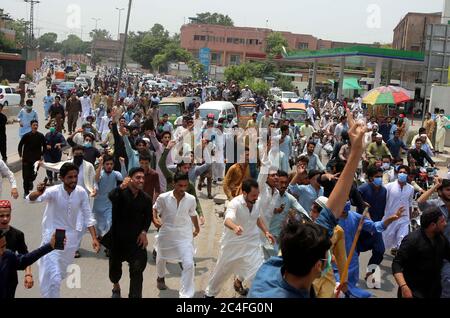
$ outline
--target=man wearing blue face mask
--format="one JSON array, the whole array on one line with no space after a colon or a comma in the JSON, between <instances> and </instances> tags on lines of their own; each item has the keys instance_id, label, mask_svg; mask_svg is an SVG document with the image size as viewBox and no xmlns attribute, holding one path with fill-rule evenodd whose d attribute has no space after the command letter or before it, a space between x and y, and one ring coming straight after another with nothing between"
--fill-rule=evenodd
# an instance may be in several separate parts
<instances>
[{"instance_id":1,"label":"man wearing blue face mask","mask_svg":"<svg viewBox=\"0 0 450 318\"><path fill-rule=\"evenodd\" d=\"M101 155L99 151L94 145L94 143L95 139L93 134L89 132L85 132L83 135L83 142L82 146L84 150L84 152L83 159L88 162L95 166L96 159L100 157ZM77 143L73 141L72 136L67 139L67 141L71 147L75 147Z\"/></svg>"},{"instance_id":2,"label":"man wearing blue face mask","mask_svg":"<svg viewBox=\"0 0 450 318\"><path fill-rule=\"evenodd\" d=\"M364 201L369 204L369 210L370 218L375 222L381 221L384 216L386 204L387 191L383 184L383 169L370 166L367 171L367 174L369 183L362 184L358 189ZM369 261L368 266L373 265L380 265L382 261L385 250L382 234L378 232L371 233L365 231L361 233L357 248L359 253L372 250L372 256ZM366 279L368 278L371 273L366 273Z\"/></svg>"},{"instance_id":3,"label":"man wearing blue face mask","mask_svg":"<svg viewBox=\"0 0 450 318\"><path fill-rule=\"evenodd\" d=\"M46 148L44 154L44 161L50 163L57 163L61 161L62 155L62 149L67 145L66 141L64 137L61 133L56 130L55 124L51 124L53 125L49 128L50 132L45 135L46 144ZM49 180L49 185L53 185L53 181L58 179L58 173L47 169L47 176Z\"/></svg>"},{"instance_id":4,"label":"man wearing blue face mask","mask_svg":"<svg viewBox=\"0 0 450 318\"><path fill-rule=\"evenodd\" d=\"M383 233L383 238L386 249L392 249L390 253L395 254L403 239L409 232L410 216L411 209L414 193L414 187L408 183L409 166L400 166L398 170L398 180L397 180L386 185L387 195L385 213L384 219L394 214L400 207L404 208L404 217L398 222Z\"/></svg>"}]
</instances>

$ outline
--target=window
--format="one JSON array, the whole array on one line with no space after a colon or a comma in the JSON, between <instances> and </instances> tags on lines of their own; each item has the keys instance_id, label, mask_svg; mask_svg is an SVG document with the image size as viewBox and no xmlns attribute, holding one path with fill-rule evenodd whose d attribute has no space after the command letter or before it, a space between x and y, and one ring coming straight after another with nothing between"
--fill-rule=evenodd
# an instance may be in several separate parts
<instances>
[{"instance_id":1,"label":"window","mask_svg":"<svg viewBox=\"0 0 450 318\"><path fill-rule=\"evenodd\" d=\"M240 64L240 56L238 55L230 55L230 64L232 65L236 65Z\"/></svg>"},{"instance_id":2,"label":"window","mask_svg":"<svg viewBox=\"0 0 450 318\"><path fill-rule=\"evenodd\" d=\"M200 36L198 35L194 35L194 41L196 41L200 40Z\"/></svg>"},{"instance_id":3,"label":"window","mask_svg":"<svg viewBox=\"0 0 450 318\"><path fill-rule=\"evenodd\" d=\"M245 44L245 39L239 39L240 44Z\"/></svg>"},{"instance_id":4,"label":"window","mask_svg":"<svg viewBox=\"0 0 450 318\"><path fill-rule=\"evenodd\" d=\"M309 45L309 44L304 42L300 42L299 44L298 42L297 48L300 49L308 49Z\"/></svg>"},{"instance_id":5,"label":"window","mask_svg":"<svg viewBox=\"0 0 450 318\"><path fill-rule=\"evenodd\" d=\"M221 53L211 53L211 64L221 64Z\"/></svg>"},{"instance_id":6,"label":"window","mask_svg":"<svg viewBox=\"0 0 450 318\"><path fill-rule=\"evenodd\" d=\"M12 93L11 88L5 88L5 93L7 94L11 94Z\"/></svg>"},{"instance_id":7,"label":"window","mask_svg":"<svg viewBox=\"0 0 450 318\"><path fill-rule=\"evenodd\" d=\"M227 43L233 43L233 38L227 38Z\"/></svg>"},{"instance_id":8,"label":"window","mask_svg":"<svg viewBox=\"0 0 450 318\"><path fill-rule=\"evenodd\" d=\"M200 37L201 42L202 41L206 41L206 36L202 35Z\"/></svg>"},{"instance_id":9,"label":"window","mask_svg":"<svg viewBox=\"0 0 450 318\"><path fill-rule=\"evenodd\" d=\"M239 38L233 38L233 44L239 44Z\"/></svg>"}]
</instances>

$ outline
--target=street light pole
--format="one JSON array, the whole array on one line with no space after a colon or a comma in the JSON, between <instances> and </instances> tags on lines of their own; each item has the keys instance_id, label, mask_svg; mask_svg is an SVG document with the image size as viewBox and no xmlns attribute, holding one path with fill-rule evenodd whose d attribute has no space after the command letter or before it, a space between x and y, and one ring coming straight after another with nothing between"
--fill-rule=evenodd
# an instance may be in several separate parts
<instances>
[{"instance_id":1,"label":"street light pole","mask_svg":"<svg viewBox=\"0 0 450 318\"><path fill-rule=\"evenodd\" d=\"M128 10L126 24L125 32L124 41L122 49L121 63L120 66L118 82L118 92L120 89L120 83L122 78L124 63L126 48L127 41L128 37L128 32L130 16L132 3L132 0L129 0Z\"/></svg>"},{"instance_id":2,"label":"street light pole","mask_svg":"<svg viewBox=\"0 0 450 318\"><path fill-rule=\"evenodd\" d=\"M92 18L92 21L93 19L96 23L95 30L99 29L98 28L98 21L102 20L100 19L102 18Z\"/></svg>"},{"instance_id":3,"label":"street light pole","mask_svg":"<svg viewBox=\"0 0 450 318\"><path fill-rule=\"evenodd\" d=\"M118 28L118 35L117 40L120 41L120 31L121 17L121 13L124 9L125 11L125 8L117 8L116 6L116 10L120 11L119 12Z\"/></svg>"}]
</instances>

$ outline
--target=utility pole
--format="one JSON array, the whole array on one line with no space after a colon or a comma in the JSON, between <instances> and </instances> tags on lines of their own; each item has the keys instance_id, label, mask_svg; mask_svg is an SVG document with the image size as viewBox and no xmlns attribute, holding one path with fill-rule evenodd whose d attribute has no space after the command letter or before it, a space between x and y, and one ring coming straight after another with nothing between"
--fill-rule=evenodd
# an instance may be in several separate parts
<instances>
[{"instance_id":1,"label":"utility pole","mask_svg":"<svg viewBox=\"0 0 450 318\"><path fill-rule=\"evenodd\" d=\"M121 17L121 13L124 9L125 11L125 8L117 8L116 6L116 10L120 11L119 12L118 27L118 33L117 40L120 41L120 31Z\"/></svg>"},{"instance_id":2,"label":"utility pole","mask_svg":"<svg viewBox=\"0 0 450 318\"><path fill-rule=\"evenodd\" d=\"M80 33L81 37L80 37L83 42L83 29L85 26L86 25L81 25L80 28Z\"/></svg>"},{"instance_id":3,"label":"utility pole","mask_svg":"<svg viewBox=\"0 0 450 318\"><path fill-rule=\"evenodd\" d=\"M100 19L102 18L92 18L92 21L93 19L96 23L95 26L95 30L98 30L98 21L102 20Z\"/></svg>"},{"instance_id":4,"label":"utility pole","mask_svg":"<svg viewBox=\"0 0 450 318\"><path fill-rule=\"evenodd\" d=\"M120 66L118 82L118 92L120 89L120 83L122 78L124 63L125 57L126 47L128 36L128 32L130 16L132 3L132 0L129 0L128 10L126 24L125 32L124 41L122 49L121 63Z\"/></svg>"},{"instance_id":5,"label":"utility pole","mask_svg":"<svg viewBox=\"0 0 450 318\"><path fill-rule=\"evenodd\" d=\"M24 0L24 2L29 3L30 3L30 12L29 29L28 42L28 46L31 46L32 42L34 38L34 6L35 4L39 4L41 2L38 0Z\"/></svg>"}]
</instances>

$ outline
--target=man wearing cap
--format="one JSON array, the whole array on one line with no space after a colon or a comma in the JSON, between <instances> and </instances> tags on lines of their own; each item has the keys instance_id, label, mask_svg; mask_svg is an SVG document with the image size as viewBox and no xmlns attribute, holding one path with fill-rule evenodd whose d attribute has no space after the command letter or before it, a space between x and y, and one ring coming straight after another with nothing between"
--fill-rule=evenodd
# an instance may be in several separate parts
<instances>
[{"instance_id":1,"label":"man wearing cap","mask_svg":"<svg viewBox=\"0 0 450 318\"><path fill-rule=\"evenodd\" d=\"M411 148L413 148L415 147L415 143L417 139L421 138L424 133L426 136L426 128L422 127L418 129L420 130L419 131L418 134L414 136L411 142ZM434 150L432 143L429 137L427 135L426 142L431 149L432 150Z\"/></svg>"},{"instance_id":2,"label":"man wearing cap","mask_svg":"<svg viewBox=\"0 0 450 318\"><path fill-rule=\"evenodd\" d=\"M375 141L369 144L369 145L366 151L370 164L374 164L376 160L381 160L384 156L388 156L392 158L392 156L387 146L383 143L382 138L383 138L381 134L377 134L375 137Z\"/></svg>"}]
</instances>

